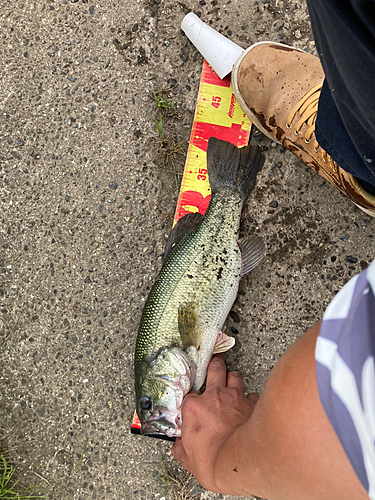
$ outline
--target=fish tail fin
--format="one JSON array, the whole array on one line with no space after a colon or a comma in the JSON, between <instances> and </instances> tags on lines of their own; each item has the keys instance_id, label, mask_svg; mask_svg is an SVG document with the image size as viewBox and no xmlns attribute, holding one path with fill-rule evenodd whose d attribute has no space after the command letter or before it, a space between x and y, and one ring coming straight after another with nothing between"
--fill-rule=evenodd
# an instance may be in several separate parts
<instances>
[{"instance_id":1,"label":"fish tail fin","mask_svg":"<svg viewBox=\"0 0 375 500\"><path fill-rule=\"evenodd\" d=\"M249 145L242 148L238 148L231 143L211 137L208 142L207 155L207 164L210 186L213 194L221 187L226 186L237 190L241 193L243 201L246 199L254 185L257 173L261 168L264 162L264 157L259 147L254 145Z\"/></svg>"}]
</instances>

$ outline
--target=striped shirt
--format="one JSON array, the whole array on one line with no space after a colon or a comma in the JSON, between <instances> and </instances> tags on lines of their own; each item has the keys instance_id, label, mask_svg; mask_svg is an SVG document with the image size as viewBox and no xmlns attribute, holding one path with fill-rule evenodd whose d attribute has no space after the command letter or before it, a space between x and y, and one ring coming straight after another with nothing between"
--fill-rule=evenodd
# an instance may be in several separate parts
<instances>
[{"instance_id":1,"label":"striped shirt","mask_svg":"<svg viewBox=\"0 0 375 500\"><path fill-rule=\"evenodd\" d=\"M326 413L357 475L371 499L375 500L375 373L374 364L375 342L375 260L367 269L349 281L330 303L324 315L315 351L317 378L320 398Z\"/></svg>"}]
</instances>

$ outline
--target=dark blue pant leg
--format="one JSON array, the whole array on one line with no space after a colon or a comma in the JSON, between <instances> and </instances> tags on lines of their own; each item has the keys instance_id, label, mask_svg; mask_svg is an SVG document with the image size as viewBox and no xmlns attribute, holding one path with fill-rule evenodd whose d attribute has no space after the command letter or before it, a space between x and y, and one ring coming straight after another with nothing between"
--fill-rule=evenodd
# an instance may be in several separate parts
<instances>
[{"instance_id":1,"label":"dark blue pant leg","mask_svg":"<svg viewBox=\"0 0 375 500\"><path fill-rule=\"evenodd\" d=\"M307 0L313 34L320 59L326 76L319 103L316 124L316 137L320 145L342 168L362 181L362 185L366 188L365 182L375 187L375 0Z\"/></svg>"}]
</instances>

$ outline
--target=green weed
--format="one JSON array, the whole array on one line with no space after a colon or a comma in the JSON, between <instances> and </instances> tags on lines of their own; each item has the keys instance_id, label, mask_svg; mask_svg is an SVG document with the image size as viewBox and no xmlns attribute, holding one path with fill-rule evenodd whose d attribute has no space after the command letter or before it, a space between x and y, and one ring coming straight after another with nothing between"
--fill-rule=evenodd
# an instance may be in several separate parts
<instances>
[{"instance_id":1,"label":"green weed","mask_svg":"<svg viewBox=\"0 0 375 500\"><path fill-rule=\"evenodd\" d=\"M3 454L0 454L0 500L18 500L45 499L50 497L47 493L40 493L37 486L27 488L20 485L19 480L16 480L14 476L15 471L14 467L10 466Z\"/></svg>"},{"instance_id":2,"label":"green weed","mask_svg":"<svg viewBox=\"0 0 375 500\"><path fill-rule=\"evenodd\" d=\"M160 89L157 94L153 93L155 105L160 111L166 111L171 114L174 115L176 112L176 108L174 103L167 98L162 96L162 92Z\"/></svg>"},{"instance_id":3,"label":"green weed","mask_svg":"<svg viewBox=\"0 0 375 500\"><path fill-rule=\"evenodd\" d=\"M83 450L78 463L76 467L74 468L77 469L78 469L81 464L83 460L84 455L86 451L88 441L88 437L85 442Z\"/></svg>"},{"instance_id":4,"label":"green weed","mask_svg":"<svg viewBox=\"0 0 375 500\"><path fill-rule=\"evenodd\" d=\"M160 121L157 120L155 116L153 116L153 118L156 124L159 136L160 139L163 140L162 120L162 116L160 116Z\"/></svg>"},{"instance_id":5,"label":"green weed","mask_svg":"<svg viewBox=\"0 0 375 500\"><path fill-rule=\"evenodd\" d=\"M175 187L178 193L179 187L179 183L182 173L178 167L182 166L182 161L184 153L182 146L182 142L178 142L175 138L169 135L165 130L164 122L163 118L179 117L174 102L163 95L161 89L157 93L153 92L154 100L154 104L157 109L156 111L156 115L151 115L156 125L159 137L155 139L157 151L156 160L159 160L164 167L169 167L169 171L174 174Z\"/></svg>"}]
</instances>

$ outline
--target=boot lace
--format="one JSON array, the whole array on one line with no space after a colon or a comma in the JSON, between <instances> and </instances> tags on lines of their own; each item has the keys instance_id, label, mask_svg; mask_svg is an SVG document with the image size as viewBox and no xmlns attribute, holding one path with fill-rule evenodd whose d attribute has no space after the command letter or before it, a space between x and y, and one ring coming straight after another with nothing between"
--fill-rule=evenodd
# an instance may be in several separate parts
<instances>
[{"instance_id":1,"label":"boot lace","mask_svg":"<svg viewBox=\"0 0 375 500\"><path fill-rule=\"evenodd\" d=\"M318 103L322 86L322 83L315 87L304 96L294 107L291 111L287 119L286 126L287 129L291 129L293 120L298 112L301 116L300 120L296 124L294 128L294 134L297 136L301 134L301 130L304 123L306 124L308 128L305 132L304 139L306 144L310 143L314 134L314 137L314 141L313 145L315 153L321 152L322 158L325 163L329 164L332 170L336 173L338 169L338 165L332 159L319 145L315 137L314 133L315 131L315 124L318 107Z\"/></svg>"}]
</instances>

